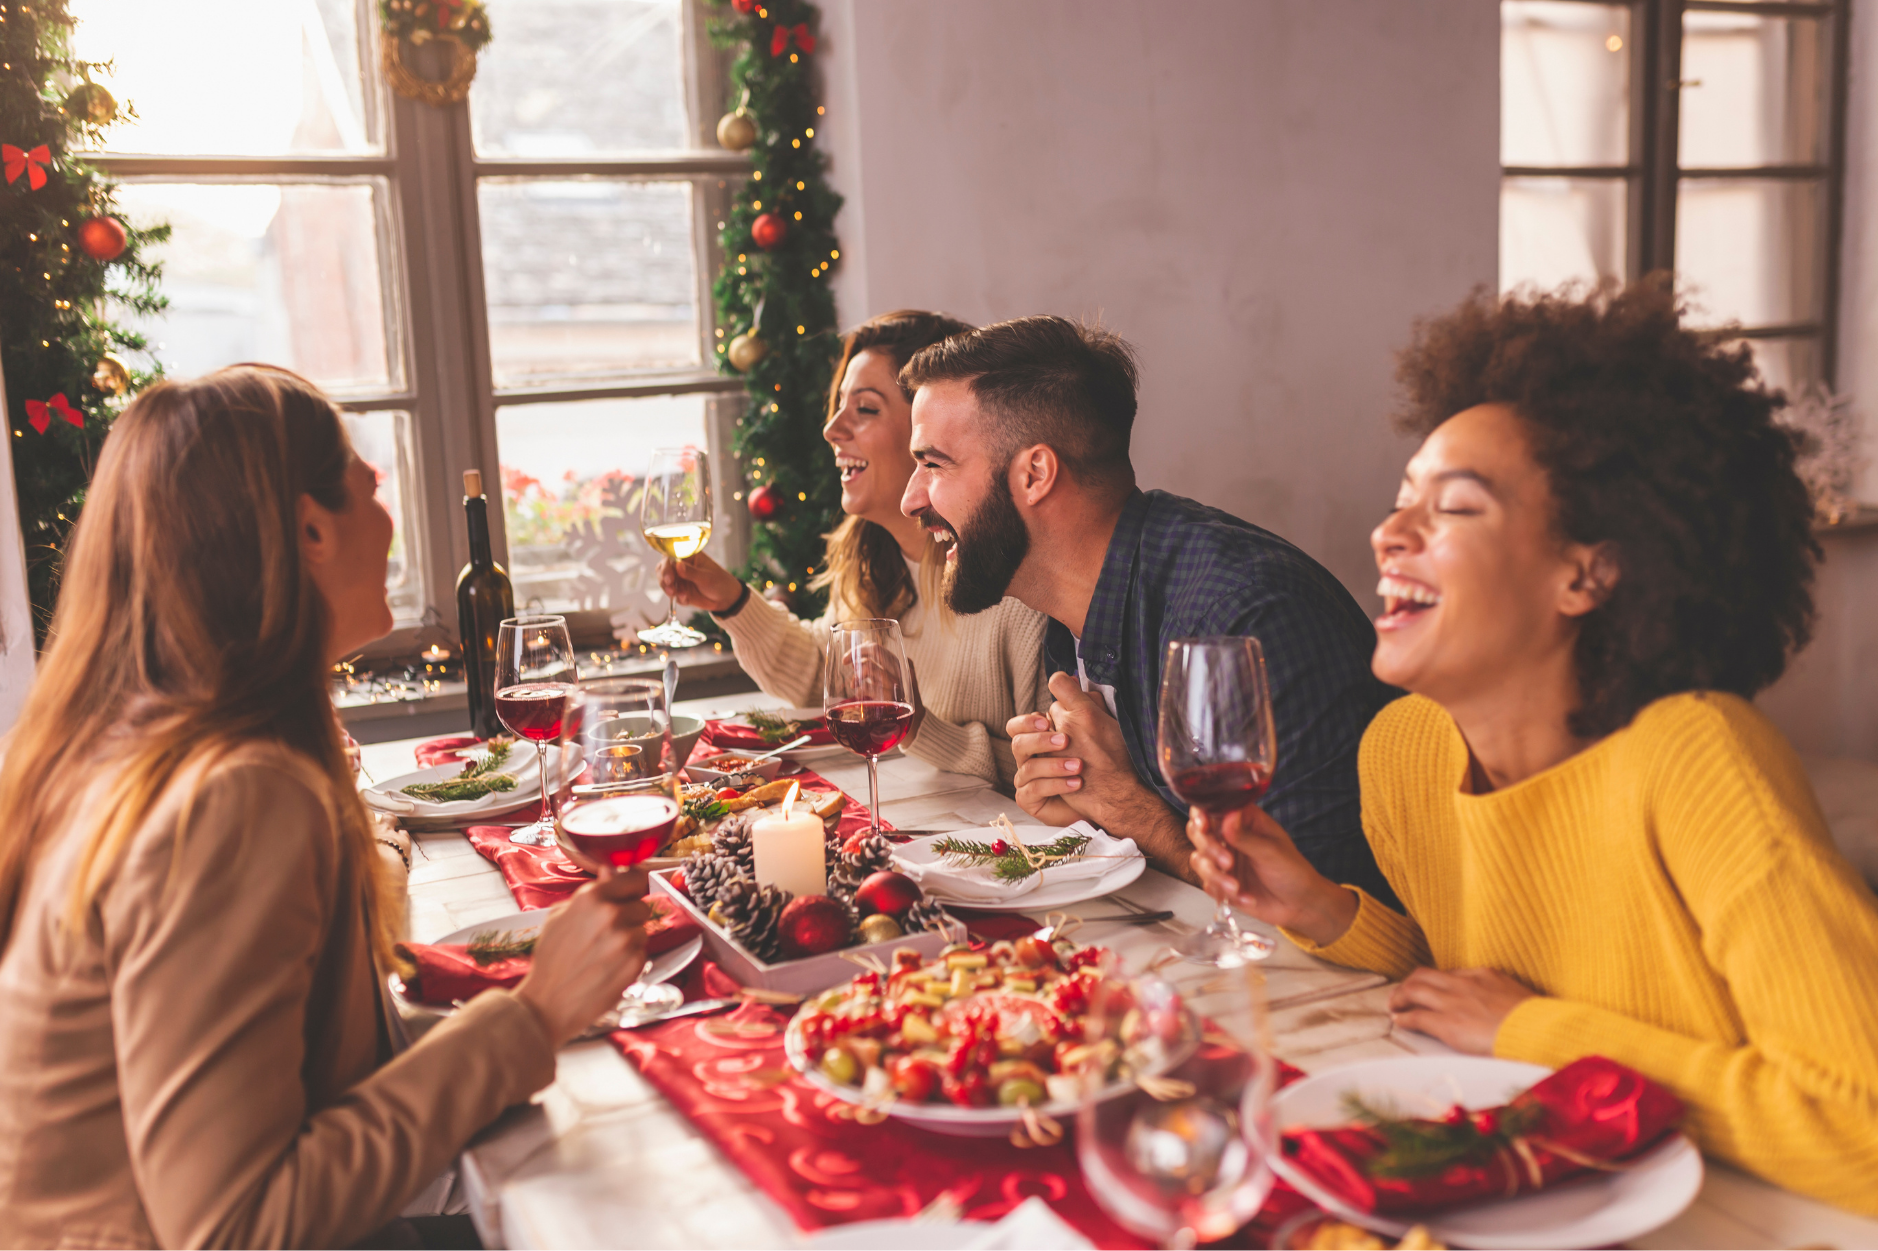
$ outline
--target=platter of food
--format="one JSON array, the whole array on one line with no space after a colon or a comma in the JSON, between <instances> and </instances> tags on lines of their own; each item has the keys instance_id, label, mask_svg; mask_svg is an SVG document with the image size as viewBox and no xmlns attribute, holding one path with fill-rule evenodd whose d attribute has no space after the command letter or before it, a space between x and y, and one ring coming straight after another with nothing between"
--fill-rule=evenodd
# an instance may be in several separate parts
<instances>
[{"instance_id":1,"label":"platter of food","mask_svg":"<svg viewBox=\"0 0 1878 1251\"><path fill-rule=\"evenodd\" d=\"M686 775L694 782L718 782L747 773L755 773L767 780L774 780L781 771L784 763L780 756L770 756L766 759L759 759L768 753L738 749L728 749L714 752L692 761L685 768Z\"/></svg>"},{"instance_id":2,"label":"platter of food","mask_svg":"<svg viewBox=\"0 0 1878 1251\"><path fill-rule=\"evenodd\" d=\"M837 821L846 803L846 795L838 789L822 790L801 789L799 779L767 779L756 773L740 773L711 781L682 784L680 790L681 814L674 825L668 845L646 864L649 869L677 867L688 856L712 851L715 834L727 819L741 817L739 824L746 825L753 816L779 807L793 787L799 791L798 803L828 824Z\"/></svg>"},{"instance_id":3,"label":"platter of food","mask_svg":"<svg viewBox=\"0 0 1878 1251\"><path fill-rule=\"evenodd\" d=\"M395 816L408 828L454 827L510 813L538 802L541 751L529 740L491 739L483 750L463 754L459 759L391 779L361 791L361 797L370 808Z\"/></svg>"},{"instance_id":4,"label":"platter of food","mask_svg":"<svg viewBox=\"0 0 1878 1251\"><path fill-rule=\"evenodd\" d=\"M1088 1097L1110 1098L1153 1081L1188 1058L1200 1040L1200 1021L1179 1001L1122 1012L1115 1037L1091 1037L1091 1001L1101 982L1102 949L1030 937L977 949L955 943L930 960L911 950L895 951L889 967L861 974L803 1005L789 1025L784 1039L787 1058L804 1080L839 1099L931 1131L956 1136L1001 1137L1027 1133L1033 1143L1062 1132L1058 1118L1071 1116Z\"/></svg>"}]
</instances>

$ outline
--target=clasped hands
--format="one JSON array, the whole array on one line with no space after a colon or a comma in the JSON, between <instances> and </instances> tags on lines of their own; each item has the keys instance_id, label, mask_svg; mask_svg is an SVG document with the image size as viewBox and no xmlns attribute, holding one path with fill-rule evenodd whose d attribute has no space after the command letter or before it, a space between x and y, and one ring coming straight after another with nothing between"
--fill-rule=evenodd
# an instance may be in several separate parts
<instances>
[{"instance_id":1,"label":"clasped hands","mask_svg":"<svg viewBox=\"0 0 1878 1251\"><path fill-rule=\"evenodd\" d=\"M1016 761L1015 796L1023 810L1046 824L1061 827L1086 819L1112 833L1133 838L1158 867L1186 876L1178 816L1136 776L1118 722L1109 714L1099 691L1084 692L1073 675L1061 671L1050 677L1048 687L1055 701L1045 714L1025 713L1006 723Z\"/></svg>"},{"instance_id":2,"label":"clasped hands","mask_svg":"<svg viewBox=\"0 0 1878 1251\"><path fill-rule=\"evenodd\" d=\"M1285 830L1256 804L1215 821L1194 808L1187 824L1194 868L1208 892L1259 919L1294 932L1322 947L1347 933L1360 907L1355 893L1324 878L1298 850ZM1391 991L1388 1006L1394 1024L1431 1035L1462 1053L1491 1054L1500 1024L1533 991L1498 969L1474 968L1447 971L1419 967Z\"/></svg>"}]
</instances>

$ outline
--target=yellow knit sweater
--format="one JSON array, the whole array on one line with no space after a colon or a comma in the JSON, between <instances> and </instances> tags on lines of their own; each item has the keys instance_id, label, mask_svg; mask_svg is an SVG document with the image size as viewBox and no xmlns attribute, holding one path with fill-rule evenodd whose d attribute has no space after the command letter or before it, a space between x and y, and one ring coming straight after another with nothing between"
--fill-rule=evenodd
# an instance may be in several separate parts
<instances>
[{"instance_id":1,"label":"yellow knit sweater","mask_svg":"<svg viewBox=\"0 0 1878 1251\"><path fill-rule=\"evenodd\" d=\"M1685 1126L1705 1150L1781 1185L1868 1213L1878 1213L1878 901L1832 844L1800 763L1779 732L1750 704L1729 694L1691 693L1659 699L1618 732L1559 765L1494 794L1464 794L1469 751L1450 716L1433 701L1411 696L1386 707L1366 733L1359 756L1364 826L1380 866L1408 910L1406 918L1362 894L1355 924L1329 947L1301 946L1335 962L1401 978L1417 966L1497 968L1540 992L1508 1015L1496 1035L1495 1054L1553 1066L1596 1053L1629 1065L1674 1091L1690 1109Z\"/></svg>"}]
</instances>

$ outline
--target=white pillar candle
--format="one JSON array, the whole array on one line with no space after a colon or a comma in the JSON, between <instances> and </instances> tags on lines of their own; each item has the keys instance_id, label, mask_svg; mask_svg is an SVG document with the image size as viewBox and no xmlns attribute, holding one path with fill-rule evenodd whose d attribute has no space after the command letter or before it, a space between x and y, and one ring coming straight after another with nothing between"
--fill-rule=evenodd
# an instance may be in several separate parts
<instances>
[{"instance_id":1,"label":"white pillar candle","mask_svg":"<svg viewBox=\"0 0 1878 1251\"><path fill-rule=\"evenodd\" d=\"M758 817L751 826L755 879L760 884L778 886L798 897L826 894L823 821L810 811L798 810L785 817L781 814Z\"/></svg>"}]
</instances>

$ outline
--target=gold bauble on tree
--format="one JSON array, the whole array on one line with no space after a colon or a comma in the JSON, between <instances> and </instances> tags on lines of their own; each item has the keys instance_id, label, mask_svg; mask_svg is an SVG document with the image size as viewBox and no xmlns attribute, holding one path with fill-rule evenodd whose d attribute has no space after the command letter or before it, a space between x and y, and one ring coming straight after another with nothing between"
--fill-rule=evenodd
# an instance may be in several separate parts
<instances>
[{"instance_id":1,"label":"gold bauble on tree","mask_svg":"<svg viewBox=\"0 0 1878 1251\"><path fill-rule=\"evenodd\" d=\"M91 381L94 388L103 393L114 396L121 396L128 390L131 380L128 369L118 357L107 353L100 358L94 370Z\"/></svg>"},{"instance_id":2,"label":"gold bauble on tree","mask_svg":"<svg viewBox=\"0 0 1878 1251\"><path fill-rule=\"evenodd\" d=\"M717 124L716 136L720 146L728 150L738 152L746 151L753 147L757 138L757 128L754 117L741 105L733 111L722 116Z\"/></svg>"},{"instance_id":3,"label":"gold bauble on tree","mask_svg":"<svg viewBox=\"0 0 1878 1251\"><path fill-rule=\"evenodd\" d=\"M768 344L752 329L733 337L727 347L726 356L731 366L739 372L747 372L763 359L768 351Z\"/></svg>"}]
</instances>

